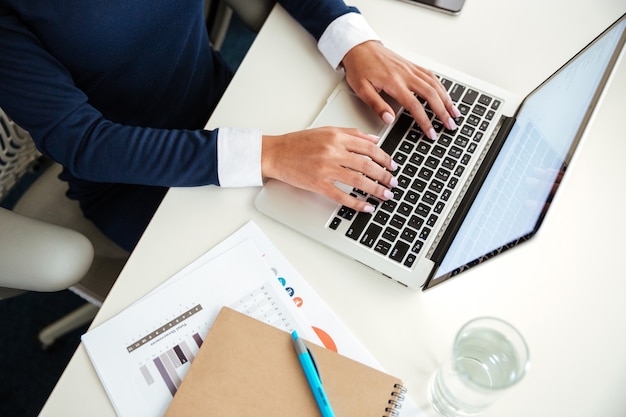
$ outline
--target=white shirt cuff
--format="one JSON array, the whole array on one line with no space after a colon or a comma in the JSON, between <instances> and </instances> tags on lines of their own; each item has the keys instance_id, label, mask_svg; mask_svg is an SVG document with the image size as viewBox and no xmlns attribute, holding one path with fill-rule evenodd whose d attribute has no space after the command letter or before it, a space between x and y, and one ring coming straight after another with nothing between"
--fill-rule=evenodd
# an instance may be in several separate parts
<instances>
[{"instance_id":1,"label":"white shirt cuff","mask_svg":"<svg viewBox=\"0 0 626 417\"><path fill-rule=\"evenodd\" d=\"M379 37L367 23L364 17L358 13L347 13L334 20L326 29L318 41L318 48L333 69L337 69L347 52L355 46L367 41L372 40L381 41Z\"/></svg>"},{"instance_id":2,"label":"white shirt cuff","mask_svg":"<svg viewBox=\"0 0 626 417\"><path fill-rule=\"evenodd\" d=\"M233 128L220 128L218 131L217 146L218 166L218 178L221 187L235 187L258 186L263 185L261 171L261 156L262 134L261 129Z\"/></svg>"}]
</instances>

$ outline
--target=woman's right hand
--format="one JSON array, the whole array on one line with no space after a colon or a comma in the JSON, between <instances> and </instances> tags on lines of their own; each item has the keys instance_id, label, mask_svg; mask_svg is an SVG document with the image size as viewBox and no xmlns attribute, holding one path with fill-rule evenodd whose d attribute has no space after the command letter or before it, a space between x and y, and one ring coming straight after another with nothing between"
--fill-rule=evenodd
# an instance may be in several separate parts
<instances>
[{"instance_id":1,"label":"woman's right hand","mask_svg":"<svg viewBox=\"0 0 626 417\"><path fill-rule=\"evenodd\" d=\"M397 185L397 181L390 172L396 170L397 166L390 156L377 146L379 138L363 133L356 129L329 127L323 127L275 136L264 135L262 143L261 168L263 177L277 179L294 186L321 194L357 211L373 211L374 207L368 203L351 196L336 186L336 182L360 189L383 200L394 198L391 189Z\"/></svg>"}]
</instances>

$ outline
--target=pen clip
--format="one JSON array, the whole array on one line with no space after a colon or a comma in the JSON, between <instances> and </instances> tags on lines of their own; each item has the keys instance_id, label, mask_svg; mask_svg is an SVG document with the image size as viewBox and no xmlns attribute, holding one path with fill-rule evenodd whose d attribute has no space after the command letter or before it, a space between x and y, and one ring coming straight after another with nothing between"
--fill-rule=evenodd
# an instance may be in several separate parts
<instances>
[{"instance_id":1,"label":"pen clip","mask_svg":"<svg viewBox=\"0 0 626 417\"><path fill-rule=\"evenodd\" d=\"M321 382L321 375L315 359L315 357L312 351L311 351L305 343L306 349L310 357L316 372Z\"/></svg>"}]
</instances>

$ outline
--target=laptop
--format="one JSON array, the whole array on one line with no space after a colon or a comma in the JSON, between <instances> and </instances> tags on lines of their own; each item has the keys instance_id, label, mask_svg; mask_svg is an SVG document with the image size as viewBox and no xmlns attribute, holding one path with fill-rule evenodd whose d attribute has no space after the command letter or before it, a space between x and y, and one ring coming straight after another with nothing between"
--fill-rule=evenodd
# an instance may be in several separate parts
<instances>
[{"instance_id":1,"label":"laptop","mask_svg":"<svg viewBox=\"0 0 626 417\"><path fill-rule=\"evenodd\" d=\"M267 181L255 200L256 208L263 213L406 286L417 289L429 289L488 259L531 238L540 226L626 40L626 15L624 15L562 67L524 98L520 99L501 89L453 70L431 66L461 111L457 130L449 131L432 115L433 123L440 137L433 141L425 137L410 115L396 103L396 120L392 126L384 125L373 111L356 97L344 81L340 82L313 123L313 127L326 125L355 127L382 138L379 145L400 165L395 175L399 182L393 200L381 201L360 190L337 184L346 191L373 204L376 208L372 214L354 212L323 196L274 180Z\"/></svg>"}]
</instances>

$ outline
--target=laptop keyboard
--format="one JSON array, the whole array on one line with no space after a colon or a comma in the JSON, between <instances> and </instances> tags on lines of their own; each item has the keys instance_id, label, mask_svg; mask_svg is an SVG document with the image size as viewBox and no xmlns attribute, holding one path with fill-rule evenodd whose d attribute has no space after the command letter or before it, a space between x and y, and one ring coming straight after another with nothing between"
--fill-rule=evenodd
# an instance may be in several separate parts
<instances>
[{"instance_id":1,"label":"laptop keyboard","mask_svg":"<svg viewBox=\"0 0 626 417\"><path fill-rule=\"evenodd\" d=\"M358 189L353 189L352 195L365 200L375 207L374 213L359 212L344 206L339 208L329 225L330 229L337 230L342 222L348 222L347 237L400 264L410 268L420 253L456 187L485 132L494 118L496 112L501 104L499 100L455 82L442 78L441 82L446 88L462 115L454 121L459 127L454 131L447 130L427 104L423 103L439 138L433 141L424 134L408 112L401 113L396 123L391 129L381 147L400 167L393 173L399 184L394 190L394 199L383 201Z\"/></svg>"}]
</instances>

